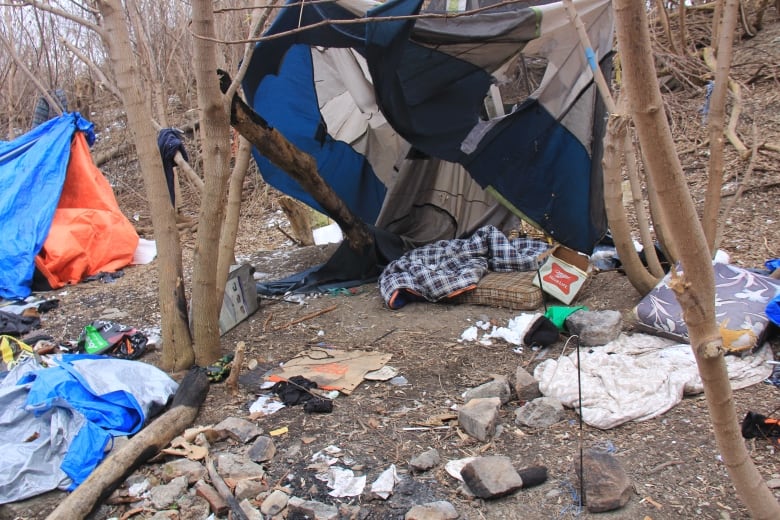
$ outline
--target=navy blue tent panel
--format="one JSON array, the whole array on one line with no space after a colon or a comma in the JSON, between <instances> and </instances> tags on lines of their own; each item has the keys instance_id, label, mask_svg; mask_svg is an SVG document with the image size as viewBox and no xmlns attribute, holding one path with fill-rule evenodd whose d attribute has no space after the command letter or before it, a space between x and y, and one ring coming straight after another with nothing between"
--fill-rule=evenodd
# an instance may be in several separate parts
<instances>
[{"instance_id":1,"label":"navy blue tent panel","mask_svg":"<svg viewBox=\"0 0 780 520\"><path fill-rule=\"evenodd\" d=\"M355 214L365 221L372 223L378 216L386 191L385 187L375 175L367 159L346 143L337 141L327 134L319 111L314 84L312 60L308 45L294 45L287 50L277 75L267 74L259 86L264 95L256 97L253 108L297 147L315 158L320 174ZM254 155L264 179L274 187L324 212L316 202L299 184L261 155L254 151Z\"/></svg>"},{"instance_id":2,"label":"navy blue tent panel","mask_svg":"<svg viewBox=\"0 0 780 520\"><path fill-rule=\"evenodd\" d=\"M588 254L606 231L598 157L586 147L601 148L587 134L595 114L591 97L583 101L581 96L592 83L586 63L570 59L581 53L569 37L564 58L567 74L560 77L570 83L555 83L556 90L534 93L545 96L543 101L531 97L508 115L488 121L484 105L497 68L513 59L546 27L571 35L561 5L548 8L504 6L466 18L381 21L382 17L419 14L422 0L391 0L375 7L366 15L376 21L345 25L326 25L258 43L243 85L249 104L296 146L315 157L320 173L353 212L372 225L384 202L386 171L375 172L368 160L348 145L329 136L318 103L311 47L349 47L365 59L378 107L394 131L422 155L461 164L481 187L491 189L513 210L534 221L559 242ZM334 4L298 4L283 9L266 35L277 34L329 19L354 19L358 16ZM318 209L317 203L283 172L255 153L262 175L270 184ZM603 47L611 44L611 14L608 2L582 0L581 5L595 25ZM574 104L583 102L575 112L576 130L570 130L565 119ZM602 59L611 49L596 49ZM546 108L552 98L556 114ZM557 101L572 97L567 107Z\"/></svg>"}]
</instances>

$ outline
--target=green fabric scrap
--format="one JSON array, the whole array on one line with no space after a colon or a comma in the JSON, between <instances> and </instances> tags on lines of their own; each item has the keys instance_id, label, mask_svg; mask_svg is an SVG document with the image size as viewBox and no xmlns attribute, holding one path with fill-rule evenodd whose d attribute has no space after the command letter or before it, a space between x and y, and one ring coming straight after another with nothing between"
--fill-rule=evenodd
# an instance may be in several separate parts
<instances>
[{"instance_id":1,"label":"green fabric scrap","mask_svg":"<svg viewBox=\"0 0 780 520\"><path fill-rule=\"evenodd\" d=\"M549 306L545 314L545 317L552 321L560 331L565 331L565 321L570 315L579 310L588 310L587 306L575 306L571 307L561 306Z\"/></svg>"}]
</instances>

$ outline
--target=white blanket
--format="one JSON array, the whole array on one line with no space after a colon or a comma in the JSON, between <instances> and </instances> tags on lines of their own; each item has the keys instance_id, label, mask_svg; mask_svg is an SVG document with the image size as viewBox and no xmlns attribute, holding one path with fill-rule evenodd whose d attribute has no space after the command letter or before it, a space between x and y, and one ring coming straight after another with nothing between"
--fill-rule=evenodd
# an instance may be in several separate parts
<instances>
[{"instance_id":1,"label":"white blanket","mask_svg":"<svg viewBox=\"0 0 780 520\"><path fill-rule=\"evenodd\" d=\"M664 413L681 401L684 395L692 395L704 392L691 346L687 344L678 344L663 338L642 334L629 335L624 335L602 347L580 349L582 398L582 416L585 423L600 429L608 429L632 420L640 421L650 419ZM565 406L579 410L577 355L576 351L556 360L546 360L536 367L534 374L543 395L556 398ZM758 352L740 357L726 356L727 367L733 390L757 384L771 375L772 367L767 362L774 357L768 345L764 345Z\"/></svg>"}]
</instances>

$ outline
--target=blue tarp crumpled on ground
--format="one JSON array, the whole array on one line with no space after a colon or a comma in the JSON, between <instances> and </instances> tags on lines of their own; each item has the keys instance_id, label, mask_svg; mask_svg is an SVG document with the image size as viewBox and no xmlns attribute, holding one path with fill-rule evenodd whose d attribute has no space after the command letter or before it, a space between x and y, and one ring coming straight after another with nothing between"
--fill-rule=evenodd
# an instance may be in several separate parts
<instances>
[{"instance_id":1,"label":"blue tarp crumpled on ground","mask_svg":"<svg viewBox=\"0 0 780 520\"><path fill-rule=\"evenodd\" d=\"M54 489L72 490L85 480L103 458L113 436L132 435L141 429L146 421L164 408L177 389L177 383L156 367L145 363L102 356L78 355L64 355L57 358L58 366L44 368L32 358L16 365L0 383L0 459L3 469L0 475L0 504L24 499Z\"/></svg>"}]
</instances>

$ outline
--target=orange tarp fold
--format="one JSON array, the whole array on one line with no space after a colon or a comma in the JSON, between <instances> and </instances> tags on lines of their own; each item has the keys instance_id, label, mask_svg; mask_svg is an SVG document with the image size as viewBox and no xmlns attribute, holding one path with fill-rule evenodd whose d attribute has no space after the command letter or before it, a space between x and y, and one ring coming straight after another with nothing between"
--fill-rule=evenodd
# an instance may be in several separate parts
<instances>
[{"instance_id":1,"label":"orange tarp fold","mask_svg":"<svg viewBox=\"0 0 780 520\"><path fill-rule=\"evenodd\" d=\"M113 272L130 264L139 241L135 228L120 210L109 182L93 162L86 140L82 132L76 132L71 147L71 152L63 189L47 239L35 260L37 268L46 278L53 289L72 283L77 283L86 277L103 272Z\"/></svg>"}]
</instances>

